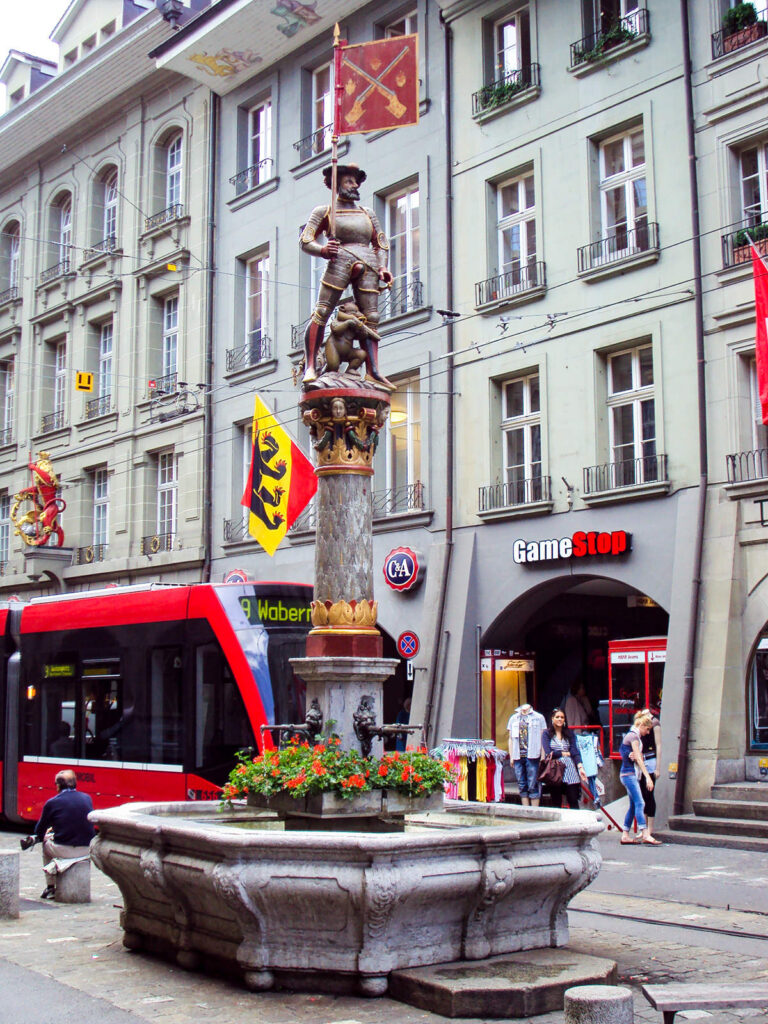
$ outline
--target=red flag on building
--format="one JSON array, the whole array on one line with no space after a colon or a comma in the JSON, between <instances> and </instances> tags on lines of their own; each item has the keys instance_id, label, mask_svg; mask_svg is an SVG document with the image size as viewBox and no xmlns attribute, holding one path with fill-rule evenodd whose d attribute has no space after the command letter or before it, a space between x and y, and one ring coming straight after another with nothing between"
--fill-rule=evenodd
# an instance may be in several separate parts
<instances>
[{"instance_id":1,"label":"red flag on building","mask_svg":"<svg viewBox=\"0 0 768 1024\"><path fill-rule=\"evenodd\" d=\"M349 46L342 44L338 60L339 76L337 135L344 135L384 130L418 123L419 115L418 36L414 34Z\"/></svg>"},{"instance_id":2,"label":"red flag on building","mask_svg":"<svg viewBox=\"0 0 768 1024\"><path fill-rule=\"evenodd\" d=\"M756 358L758 391L760 400L762 420L763 424L768 424L768 268L755 247L750 241L752 252L752 258L755 295L756 323Z\"/></svg>"}]
</instances>

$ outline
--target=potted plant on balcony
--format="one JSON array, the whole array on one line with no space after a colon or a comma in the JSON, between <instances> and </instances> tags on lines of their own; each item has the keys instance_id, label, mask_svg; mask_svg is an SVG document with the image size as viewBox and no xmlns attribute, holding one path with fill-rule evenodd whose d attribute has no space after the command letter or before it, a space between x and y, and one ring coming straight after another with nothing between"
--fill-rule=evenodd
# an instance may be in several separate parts
<instances>
[{"instance_id":1,"label":"potted plant on balcony","mask_svg":"<svg viewBox=\"0 0 768 1024\"><path fill-rule=\"evenodd\" d=\"M752 2L740 2L726 11L723 20L723 53L731 52L768 35L768 23L758 20L757 10Z\"/></svg>"},{"instance_id":2,"label":"potted plant on balcony","mask_svg":"<svg viewBox=\"0 0 768 1024\"><path fill-rule=\"evenodd\" d=\"M589 49L575 48L573 56L573 64L590 63L601 59L607 50L632 41L637 36L637 32L625 24L621 20L616 22L596 38L594 45Z\"/></svg>"},{"instance_id":3,"label":"potted plant on balcony","mask_svg":"<svg viewBox=\"0 0 768 1024\"><path fill-rule=\"evenodd\" d=\"M508 75L486 85L481 89L479 97L478 112L482 113L502 106L514 99L519 93L530 87L530 76L522 71L518 74Z\"/></svg>"},{"instance_id":4,"label":"potted plant on balcony","mask_svg":"<svg viewBox=\"0 0 768 1024\"><path fill-rule=\"evenodd\" d=\"M754 243L757 250L762 256L768 256L768 223L755 225L737 232L733 240L733 264L750 263L751 257L750 238Z\"/></svg>"}]
</instances>

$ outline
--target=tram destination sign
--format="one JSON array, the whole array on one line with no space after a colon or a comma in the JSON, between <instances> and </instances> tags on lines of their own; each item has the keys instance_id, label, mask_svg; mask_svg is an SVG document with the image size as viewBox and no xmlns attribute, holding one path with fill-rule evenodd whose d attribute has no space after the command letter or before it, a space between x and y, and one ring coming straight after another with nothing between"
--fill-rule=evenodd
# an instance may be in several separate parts
<instances>
[{"instance_id":1,"label":"tram destination sign","mask_svg":"<svg viewBox=\"0 0 768 1024\"><path fill-rule=\"evenodd\" d=\"M250 624L270 626L311 625L311 608L309 600L300 598L243 596L239 598L239 603Z\"/></svg>"},{"instance_id":2,"label":"tram destination sign","mask_svg":"<svg viewBox=\"0 0 768 1024\"><path fill-rule=\"evenodd\" d=\"M607 532L586 531L577 531L572 536L548 540L530 541L520 539L514 540L512 552L514 564L522 564L590 557L617 557L631 550L632 535L624 530Z\"/></svg>"}]
</instances>

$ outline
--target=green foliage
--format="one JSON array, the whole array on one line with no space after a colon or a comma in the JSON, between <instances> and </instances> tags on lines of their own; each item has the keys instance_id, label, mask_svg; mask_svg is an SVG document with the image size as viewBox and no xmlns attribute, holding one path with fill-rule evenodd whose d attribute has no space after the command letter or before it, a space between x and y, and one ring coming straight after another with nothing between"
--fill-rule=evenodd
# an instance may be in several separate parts
<instances>
[{"instance_id":1,"label":"green foliage","mask_svg":"<svg viewBox=\"0 0 768 1024\"><path fill-rule=\"evenodd\" d=\"M619 20L605 32L597 38L594 46L590 49L583 49L576 47L573 54L574 64L594 62L602 58L606 50L631 41L636 38L637 32L625 26Z\"/></svg>"},{"instance_id":2,"label":"green foliage","mask_svg":"<svg viewBox=\"0 0 768 1024\"><path fill-rule=\"evenodd\" d=\"M480 111L490 110L504 105L514 99L517 94L530 87L530 83L521 78L503 78L485 86L480 90L478 107Z\"/></svg>"},{"instance_id":3,"label":"green foliage","mask_svg":"<svg viewBox=\"0 0 768 1024\"><path fill-rule=\"evenodd\" d=\"M364 758L355 750L341 750L339 737L332 737L314 745L294 739L286 746L278 750L267 750L255 757L245 751L240 752L237 763L223 789L222 798L224 802L253 793L266 797L285 791L297 798L324 792L334 792L351 800L357 793L378 789L388 789L412 796L425 796L441 790L451 778L452 769L447 763L432 758L424 748L383 755L382 759Z\"/></svg>"},{"instance_id":4,"label":"green foliage","mask_svg":"<svg viewBox=\"0 0 768 1024\"><path fill-rule=\"evenodd\" d=\"M738 232L734 237L734 247L739 247L749 244L750 238L754 241L759 241L768 237L768 223L751 226Z\"/></svg>"},{"instance_id":5,"label":"green foliage","mask_svg":"<svg viewBox=\"0 0 768 1024\"><path fill-rule=\"evenodd\" d=\"M758 19L757 11L753 3L749 2L741 2L730 8L725 13L722 24L727 35L733 34L756 23Z\"/></svg>"}]
</instances>

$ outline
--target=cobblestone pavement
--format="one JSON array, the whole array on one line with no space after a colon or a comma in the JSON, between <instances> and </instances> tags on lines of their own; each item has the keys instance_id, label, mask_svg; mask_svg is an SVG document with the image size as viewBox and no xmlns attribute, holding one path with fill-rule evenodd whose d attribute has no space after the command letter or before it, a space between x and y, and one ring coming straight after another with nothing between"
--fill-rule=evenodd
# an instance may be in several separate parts
<instances>
[{"instance_id":1,"label":"cobblestone pavement","mask_svg":"<svg viewBox=\"0 0 768 1024\"><path fill-rule=\"evenodd\" d=\"M21 855L21 917L16 921L0 921L0 959L99 998L152 1024L349 1024L441 1024L448 1019L391 1000L275 992L254 994L221 979L191 972L123 948L118 920L121 897L118 888L97 870L92 868L92 904L77 907L39 901L43 885L39 849ZM651 1008L639 991L642 983L698 979L748 984L753 980L768 981L768 962L764 958L635 935L631 920L623 933L582 926L588 915L580 914L579 925L571 928L571 946L579 951L617 960L620 982L635 990L635 1021L661 1023L661 1014ZM678 1015L678 1020L701 1020L708 1024L743 1020L767 1022L768 1016L760 1010L708 1013L701 1011ZM559 1011L530 1019L529 1024L562 1024L563 1016ZM0 848L17 849L17 837L0 833ZM65 1024L51 1006L49 1024ZM6 1022L0 993L0 1022Z\"/></svg>"}]
</instances>

